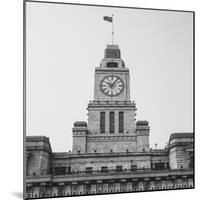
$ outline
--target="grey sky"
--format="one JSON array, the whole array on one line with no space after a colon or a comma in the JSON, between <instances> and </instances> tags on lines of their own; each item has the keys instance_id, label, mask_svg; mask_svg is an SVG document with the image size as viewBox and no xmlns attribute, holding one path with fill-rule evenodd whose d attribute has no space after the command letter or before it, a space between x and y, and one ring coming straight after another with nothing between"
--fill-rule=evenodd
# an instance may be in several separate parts
<instances>
[{"instance_id":1,"label":"grey sky","mask_svg":"<svg viewBox=\"0 0 200 200\"><path fill-rule=\"evenodd\" d=\"M192 132L193 118L193 49L192 42L193 38L192 25L192 13L158 11L135 9L78 6L72 5L31 3L30 1L27 5L27 135L45 135L50 137L51 144L54 151L67 151L71 149L72 137L72 129L74 121L83 120L87 121L87 105L89 101L93 99L94 81L94 69L99 65L103 55L106 44L111 43L111 23L103 21L103 16L114 14L115 42L120 46L122 57L130 71L131 83L131 99L136 102L137 110L137 120L147 120L150 124L150 143L152 147L158 142L158 148L164 147L169 137L170 133L177 132Z\"/></svg>"}]
</instances>

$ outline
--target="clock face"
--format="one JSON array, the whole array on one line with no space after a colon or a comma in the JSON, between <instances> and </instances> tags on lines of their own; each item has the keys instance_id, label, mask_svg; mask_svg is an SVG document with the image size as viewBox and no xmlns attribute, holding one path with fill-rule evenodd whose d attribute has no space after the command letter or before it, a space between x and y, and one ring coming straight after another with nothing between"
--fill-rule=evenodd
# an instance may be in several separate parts
<instances>
[{"instance_id":1,"label":"clock face","mask_svg":"<svg viewBox=\"0 0 200 200\"><path fill-rule=\"evenodd\" d=\"M117 96L122 93L124 89L124 85L123 80L119 77L114 75L111 75L104 77L104 80L103 78L100 84L100 88L103 94L107 95L108 96Z\"/></svg>"}]
</instances>

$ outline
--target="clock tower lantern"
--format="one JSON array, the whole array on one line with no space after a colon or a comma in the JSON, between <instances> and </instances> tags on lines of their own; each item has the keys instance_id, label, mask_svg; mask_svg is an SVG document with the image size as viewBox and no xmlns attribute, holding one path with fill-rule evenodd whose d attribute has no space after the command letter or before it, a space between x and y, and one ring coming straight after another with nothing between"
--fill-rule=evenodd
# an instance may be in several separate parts
<instances>
[{"instance_id":1,"label":"clock tower lantern","mask_svg":"<svg viewBox=\"0 0 200 200\"><path fill-rule=\"evenodd\" d=\"M121 53L118 45L107 45L107 46L104 52L104 58L100 61L100 66L95 68L94 93L94 99L88 105L88 123L76 122L73 131L73 151L76 151L80 153L97 153L132 152L149 151L149 127L147 121L140 121L136 123L136 103L130 100L130 82L129 69L125 67L125 63L121 58Z\"/></svg>"}]
</instances>

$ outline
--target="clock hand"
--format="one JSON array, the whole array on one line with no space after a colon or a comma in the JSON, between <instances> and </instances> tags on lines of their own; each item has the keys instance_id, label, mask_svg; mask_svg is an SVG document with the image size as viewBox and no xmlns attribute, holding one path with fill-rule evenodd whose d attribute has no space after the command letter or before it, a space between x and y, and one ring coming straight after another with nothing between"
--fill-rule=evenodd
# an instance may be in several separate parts
<instances>
[{"instance_id":1,"label":"clock hand","mask_svg":"<svg viewBox=\"0 0 200 200\"><path fill-rule=\"evenodd\" d=\"M119 80L118 78L117 80L115 80L112 84L112 89L114 87Z\"/></svg>"},{"instance_id":2,"label":"clock hand","mask_svg":"<svg viewBox=\"0 0 200 200\"><path fill-rule=\"evenodd\" d=\"M105 84L106 83L110 86L112 83L111 84L109 80L105 80Z\"/></svg>"},{"instance_id":3,"label":"clock hand","mask_svg":"<svg viewBox=\"0 0 200 200\"><path fill-rule=\"evenodd\" d=\"M108 87L112 87L112 83L108 82L105 82L110 86Z\"/></svg>"}]
</instances>

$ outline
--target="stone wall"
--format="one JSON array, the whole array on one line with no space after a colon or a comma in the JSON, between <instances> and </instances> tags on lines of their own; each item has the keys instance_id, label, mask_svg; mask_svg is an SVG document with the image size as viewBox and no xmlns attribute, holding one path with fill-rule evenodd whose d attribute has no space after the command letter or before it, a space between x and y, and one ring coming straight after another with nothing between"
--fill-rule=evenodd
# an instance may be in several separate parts
<instances>
[{"instance_id":1,"label":"stone wall","mask_svg":"<svg viewBox=\"0 0 200 200\"><path fill-rule=\"evenodd\" d=\"M144 151L149 151L149 134L147 133L142 133L144 134L139 133L138 135L137 133L137 151L141 152Z\"/></svg>"},{"instance_id":2,"label":"stone wall","mask_svg":"<svg viewBox=\"0 0 200 200\"><path fill-rule=\"evenodd\" d=\"M177 169L177 163L176 152L176 148L171 148L169 152L169 164L171 169Z\"/></svg>"},{"instance_id":3,"label":"stone wall","mask_svg":"<svg viewBox=\"0 0 200 200\"><path fill-rule=\"evenodd\" d=\"M28 154L28 156L26 162L26 171L27 175L33 175L35 176L48 174L50 173L50 169L51 151L51 147L48 138L43 136L28 136L26 139L26 150Z\"/></svg>"},{"instance_id":4,"label":"stone wall","mask_svg":"<svg viewBox=\"0 0 200 200\"><path fill-rule=\"evenodd\" d=\"M135 124L135 110L137 110L133 107L126 106L124 102L123 107L121 104L121 107L111 106L113 105L107 106L101 106L94 108L90 106L89 108L88 106L88 130L91 134L92 133L100 134L100 112L105 112L105 133L108 133L109 135L109 113L111 112L115 112L115 133L113 134L118 134L122 135L122 133L119 133L119 112L124 112L124 134L134 134L136 129Z\"/></svg>"},{"instance_id":5,"label":"stone wall","mask_svg":"<svg viewBox=\"0 0 200 200\"><path fill-rule=\"evenodd\" d=\"M73 133L73 139L72 152L75 153L86 153L86 138L88 130L87 127L87 123L82 121L78 121L74 123L74 128L72 129Z\"/></svg>"},{"instance_id":6,"label":"stone wall","mask_svg":"<svg viewBox=\"0 0 200 200\"><path fill-rule=\"evenodd\" d=\"M184 147L174 147L170 149L169 156L170 165L171 169L181 169L181 168L185 169L189 168L190 158L189 159L189 154L187 154L187 153L184 149Z\"/></svg>"},{"instance_id":7,"label":"stone wall","mask_svg":"<svg viewBox=\"0 0 200 200\"><path fill-rule=\"evenodd\" d=\"M86 134L85 132L81 133L82 132L77 132L73 134L73 142L72 151L75 153L86 153Z\"/></svg>"},{"instance_id":8,"label":"stone wall","mask_svg":"<svg viewBox=\"0 0 200 200\"><path fill-rule=\"evenodd\" d=\"M50 157L48 152L40 151L32 151L29 158L27 165L27 175L41 175L48 174L50 170Z\"/></svg>"},{"instance_id":9,"label":"stone wall","mask_svg":"<svg viewBox=\"0 0 200 200\"><path fill-rule=\"evenodd\" d=\"M170 168L173 169L185 169L189 168L190 162L190 156L188 152L186 150L189 146L193 145L193 133L173 133L175 134L171 134L169 142L169 147L168 145L169 151L169 160Z\"/></svg>"},{"instance_id":10,"label":"stone wall","mask_svg":"<svg viewBox=\"0 0 200 200\"><path fill-rule=\"evenodd\" d=\"M102 135L100 136L88 137L87 140L87 153L94 153L96 150L96 153L106 153L115 152L113 153L120 152L136 152L137 147L136 146L136 136L132 136L127 134L126 135L116 136L115 134L111 134L114 136L100 134Z\"/></svg>"},{"instance_id":11,"label":"stone wall","mask_svg":"<svg viewBox=\"0 0 200 200\"><path fill-rule=\"evenodd\" d=\"M123 168L123 170L128 169L130 170L131 169L131 165L134 165L138 167L139 168L149 168L151 167L150 160L150 156L129 156L128 154L125 156L121 156L119 160L119 156L115 156L109 155L102 157L104 156L92 157L87 157L85 158L83 157L71 159L71 170L75 172L80 171L85 171L87 167L92 167L93 170L97 170L101 171L101 167L105 167L104 166L108 167L108 170L116 170L116 166L122 166Z\"/></svg>"}]
</instances>

